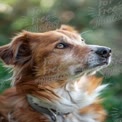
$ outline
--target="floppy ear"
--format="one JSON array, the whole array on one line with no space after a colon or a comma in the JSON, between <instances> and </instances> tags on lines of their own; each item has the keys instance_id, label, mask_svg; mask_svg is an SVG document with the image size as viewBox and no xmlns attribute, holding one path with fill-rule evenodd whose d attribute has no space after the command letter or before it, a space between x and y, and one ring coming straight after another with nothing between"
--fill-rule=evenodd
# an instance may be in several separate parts
<instances>
[{"instance_id":1,"label":"floppy ear","mask_svg":"<svg viewBox=\"0 0 122 122\"><path fill-rule=\"evenodd\" d=\"M10 65L15 65L19 64L20 65L25 63L31 59L31 51L29 43L29 38L28 38L26 33L24 32L20 34L14 38L13 39L11 43L7 45L0 47L0 57L5 64Z\"/></svg>"},{"instance_id":2,"label":"floppy ear","mask_svg":"<svg viewBox=\"0 0 122 122\"><path fill-rule=\"evenodd\" d=\"M61 25L60 29L63 30L64 30L77 33L77 29L76 31L75 28L71 26L67 25Z\"/></svg>"}]
</instances>

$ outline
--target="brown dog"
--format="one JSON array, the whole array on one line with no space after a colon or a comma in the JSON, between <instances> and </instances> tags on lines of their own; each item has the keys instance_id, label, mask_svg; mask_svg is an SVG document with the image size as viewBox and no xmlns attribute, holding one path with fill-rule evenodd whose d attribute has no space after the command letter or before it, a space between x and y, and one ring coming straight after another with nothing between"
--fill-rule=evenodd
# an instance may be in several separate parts
<instances>
[{"instance_id":1,"label":"brown dog","mask_svg":"<svg viewBox=\"0 0 122 122\"><path fill-rule=\"evenodd\" d=\"M0 57L5 64L13 68L12 87L4 92L0 97L0 122L103 122L105 118L106 113L100 104L100 99L98 98L99 92L107 85L101 85L101 78L97 78L93 77L93 73L98 70L102 68L107 66L110 62L111 58L111 48L94 45L89 45L85 44L84 39L72 27L63 25L60 29L43 33L34 33L25 31L20 34L13 39L11 43L0 48Z\"/></svg>"}]
</instances>

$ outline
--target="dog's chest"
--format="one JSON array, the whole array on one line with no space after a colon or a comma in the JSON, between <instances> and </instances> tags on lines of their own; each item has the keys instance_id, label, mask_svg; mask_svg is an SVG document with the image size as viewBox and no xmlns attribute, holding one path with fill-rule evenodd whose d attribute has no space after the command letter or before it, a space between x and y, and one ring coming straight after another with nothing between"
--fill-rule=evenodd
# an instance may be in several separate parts
<instances>
[{"instance_id":1,"label":"dog's chest","mask_svg":"<svg viewBox=\"0 0 122 122\"><path fill-rule=\"evenodd\" d=\"M97 112L91 112L91 111L83 114L83 112L81 115L79 111L87 107L95 102L97 97L102 89L106 87L106 85L102 85L97 87L91 94L88 93L86 89L79 87L79 85L77 82L72 84L70 83L65 86L64 87L55 89L54 91L57 96L59 96L59 98L58 100L50 101L44 101L43 99L39 99L35 97L31 96L32 101L42 107L47 108L50 110L52 109L56 111L57 112L61 113L60 115L56 114L56 118L57 120L56 122L100 122L95 119L98 116ZM51 117L47 115L51 122L55 122L54 121L52 121Z\"/></svg>"},{"instance_id":2,"label":"dog's chest","mask_svg":"<svg viewBox=\"0 0 122 122\"><path fill-rule=\"evenodd\" d=\"M80 89L77 83L75 85L75 82L72 86L67 84L64 88L60 88L55 90L55 92L59 97L60 95L60 98L58 102L58 105L57 103L55 104L57 111L60 111L62 113L71 113L75 111L79 111L78 110L83 108L95 102L96 98L98 95L98 93L96 91L90 94L88 94L88 92L84 89Z\"/></svg>"}]
</instances>

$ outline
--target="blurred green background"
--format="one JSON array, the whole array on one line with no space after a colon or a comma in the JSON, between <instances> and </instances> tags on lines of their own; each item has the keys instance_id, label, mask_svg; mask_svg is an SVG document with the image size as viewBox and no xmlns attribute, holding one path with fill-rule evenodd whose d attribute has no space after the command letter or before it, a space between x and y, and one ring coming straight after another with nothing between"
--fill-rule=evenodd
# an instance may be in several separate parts
<instances>
[{"instance_id":1,"label":"blurred green background","mask_svg":"<svg viewBox=\"0 0 122 122\"><path fill-rule=\"evenodd\" d=\"M85 39L86 43L106 46L111 47L113 52L112 61L111 65L107 68L102 70L97 74L104 77L103 83L108 83L109 85L107 89L101 94L105 99L103 104L107 110L108 114L108 118L107 118L106 122L122 122L122 1L120 0L59 0L4 0L0 0L0 45L6 44L10 42L12 37L17 33L23 30L26 30L34 32L42 32L58 28L62 24L67 24L76 27ZM11 72L4 67L3 66L2 62L0 62L0 92L3 92L6 88L10 87L10 80Z\"/></svg>"}]
</instances>

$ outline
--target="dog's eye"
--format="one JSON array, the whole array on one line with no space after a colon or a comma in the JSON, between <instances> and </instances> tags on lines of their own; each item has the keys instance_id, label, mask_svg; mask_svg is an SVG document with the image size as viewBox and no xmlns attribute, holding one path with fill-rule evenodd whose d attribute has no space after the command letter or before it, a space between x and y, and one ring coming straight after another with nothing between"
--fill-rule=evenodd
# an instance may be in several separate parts
<instances>
[{"instance_id":1,"label":"dog's eye","mask_svg":"<svg viewBox=\"0 0 122 122\"><path fill-rule=\"evenodd\" d=\"M68 44L64 43L58 43L56 46L56 48L61 49L67 48L68 46Z\"/></svg>"},{"instance_id":2,"label":"dog's eye","mask_svg":"<svg viewBox=\"0 0 122 122\"><path fill-rule=\"evenodd\" d=\"M80 40L83 42L85 42L85 40L83 39Z\"/></svg>"}]
</instances>

